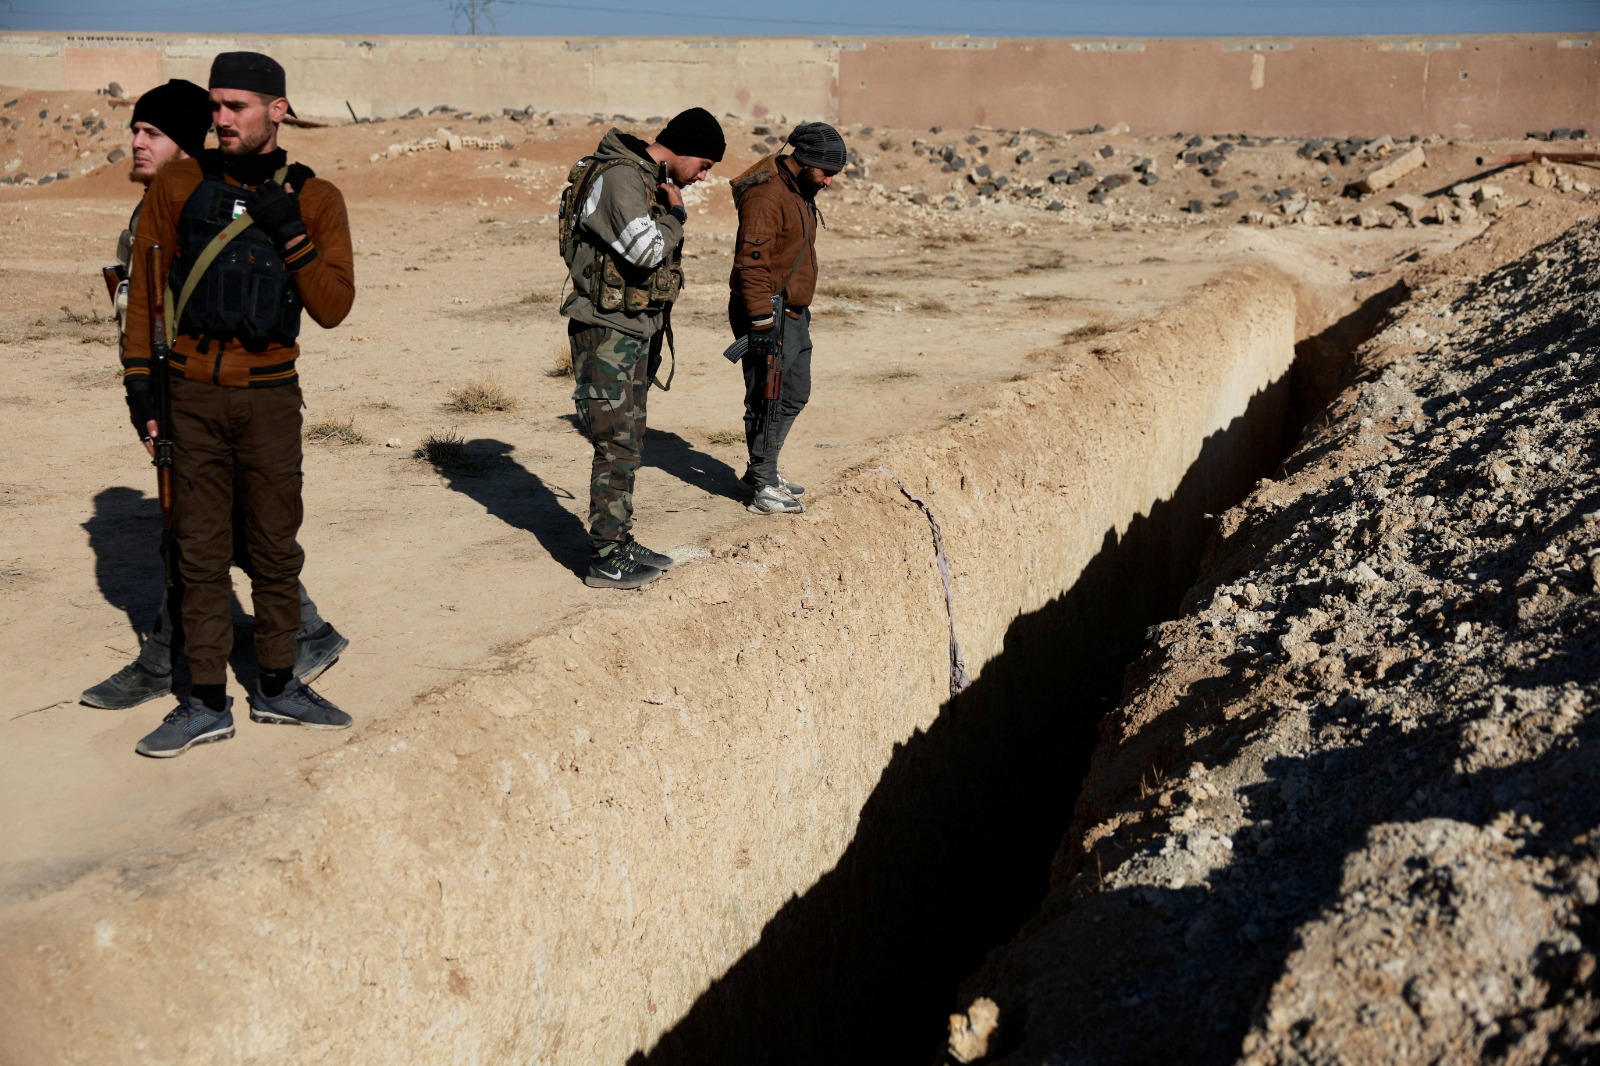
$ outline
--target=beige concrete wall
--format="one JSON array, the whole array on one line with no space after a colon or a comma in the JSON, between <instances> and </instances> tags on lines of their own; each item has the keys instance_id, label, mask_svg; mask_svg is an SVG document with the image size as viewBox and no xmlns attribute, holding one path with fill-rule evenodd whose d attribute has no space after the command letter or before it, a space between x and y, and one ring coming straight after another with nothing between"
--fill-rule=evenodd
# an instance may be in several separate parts
<instances>
[{"instance_id":1,"label":"beige concrete wall","mask_svg":"<svg viewBox=\"0 0 1600 1066\"><path fill-rule=\"evenodd\" d=\"M346 118L348 104L359 117L389 116L441 104L478 111L528 107L565 112L668 116L691 105L756 118L778 113L792 120L829 118L837 113L836 52L807 40L437 37L312 37L75 35L12 34L0 34L0 83L23 88L94 90L116 80L129 92L139 92L175 76L205 84L212 56L224 50L266 51L285 64L292 103L303 117Z\"/></svg>"},{"instance_id":2,"label":"beige concrete wall","mask_svg":"<svg viewBox=\"0 0 1600 1066\"><path fill-rule=\"evenodd\" d=\"M341 747L291 768L271 806L196 811L192 831L160 850L62 871L7 904L0 925L0 1063L621 1063L653 1047L772 930L772 918L838 870L873 805L920 809L938 790L886 797L890 768L935 733L963 759L1010 738L975 729L951 739L945 606L928 523L881 472L862 468L822 495L803 519L677 571L648 596L618 598L379 723L365 724ZM1157 554L1223 502L1184 486L1236 484L1279 430L1282 388L1293 354L1296 297L1284 277L1262 271L1218 279L1162 322L1120 338L1118 350L1010 385L960 423L891 443L880 457L938 512L952 563L957 630L976 678L961 718L1006 721L1013 691L990 686L1018 618L1083 590L1093 619L1115 612L1109 589L1081 590L1086 574L1137 527ZM874 843L888 868L950 829L936 818ZM856 1020L818 1021L816 1028L870 1024L874 995L863 989ZM975 827L969 857L982 873L986 844ZM618 654L648 633L649 654Z\"/></svg>"},{"instance_id":3,"label":"beige concrete wall","mask_svg":"<svg viewBox=\"0 0 1600 1066\"><path fill-rule=\"evenodd\" d=\"M991 41L879 40L840 55L840 109L847 120L897 126L987 125L1005 128L1038 127L1052 132L1124 121L1137 132L1246 132L1262 134L1443 134L1466 137L1519 137L1528 130L1587 126L1600 137L1600 35L1435 38L1289 38L1255 40Z\"/></svg>"},{"instance_id":4,"label":"beige concrete wall","mask_svg":"<svg viewBox=\"0 0 1600 1066\"><path fill-rule=\"evenodd\" d=\"M115 80L134 93L173 76L204 82L212 55L232 48L267 51L284 61L296 110L308 117L338 118L394 115L443 103L478 111L525 106L566 112L664 116L697 104L720 114L910 127L983 125L1056 131L1122 121L1143 132L1201 131L1294 134L1383 133L1502 137L1564 126L1600 130L1600 34L1437 37L1091 40L615 38L289 37L0 33L0 83L23 88L93 90Z\"/></svg>"}]
</instances>

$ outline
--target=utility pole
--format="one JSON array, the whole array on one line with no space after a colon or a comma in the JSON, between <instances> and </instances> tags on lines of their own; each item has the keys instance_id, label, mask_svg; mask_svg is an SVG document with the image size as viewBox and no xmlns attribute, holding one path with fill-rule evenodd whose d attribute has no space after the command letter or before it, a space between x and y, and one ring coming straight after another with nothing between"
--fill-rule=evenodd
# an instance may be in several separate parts
<instances>
[{"instance_id":1,"label":"utility pole","mask_svg":"<svg viewBox=\"0 0 1600 1066\"><path fill-rule=\"evenodd\" d=\"M479 34L479 23L480 17L489 24L489 32L494 32L496 27L490 9L493 4L506 2L506 0L449 0L452 13L452 30L456 29L463 20L467 23L467 33L475 36Z\"/></svg>"}]
</instances>

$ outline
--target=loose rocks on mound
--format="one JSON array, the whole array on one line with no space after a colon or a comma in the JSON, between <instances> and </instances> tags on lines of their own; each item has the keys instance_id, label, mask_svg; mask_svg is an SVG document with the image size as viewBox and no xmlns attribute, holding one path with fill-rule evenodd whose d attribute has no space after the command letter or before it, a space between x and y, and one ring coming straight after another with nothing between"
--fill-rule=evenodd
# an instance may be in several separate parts
<instances>
[{"instance_id":1,"label":"loose rocks on mound","mask_svg":"<svg viewBox=\"0 0 1600 1066\"><path fill-rule=\"evenodd\" d=\"M1178 620L1159 626L1122 704L1110 718L1042 915L962 989L960 1007L991 1001L999 1026L974 1050L970 1017L953 1018L952 1060L1024 1063L1222 1062L1546 1062L1600 1056L1600 457L1600 227L1590 221L1479 279L1425 287L1360 354L1361 378L1291 459L1287 480L1264 483L1222 521L1212 567Z\"/></svg>"}]
</instances>

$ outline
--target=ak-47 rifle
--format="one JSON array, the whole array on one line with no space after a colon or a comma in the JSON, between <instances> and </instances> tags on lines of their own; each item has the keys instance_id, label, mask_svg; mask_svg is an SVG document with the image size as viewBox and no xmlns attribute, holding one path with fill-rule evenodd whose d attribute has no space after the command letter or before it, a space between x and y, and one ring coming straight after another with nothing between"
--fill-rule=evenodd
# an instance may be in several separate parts
<instances>
[{"instance_id":1,"label":"ak-47 rifle","mask_svg":"<svg viewBox=\"0 0 1600 1066\"><path fill-rule=\"evenodd\" d=\"M770 451L775 445L773 434L779 419L779 410L782 391L782 352L784 323L786 318L784 297L781 292L771 297L774 316L772 331L772 344L766 356L763 385L761 415L758 428L763 432L763 447Z\"/></svg>"},{"instance_id":2,"label":"ak-47 rifle","mask_svg":"<svg viewBox=\"0 0 1600 1066\"><path fill-rule=\"evenodd\" d=\"M161 548L167 588L172 588L175 559L176 530L173 487L174 465L170 421L169 350L165 317L164 280L160 272L160 245L154 245L149 248L147 263L152 395L156 416L157 431L153 441L153 463L157 472L158 500L162 516Z\"/></svg>"}]
</instances>

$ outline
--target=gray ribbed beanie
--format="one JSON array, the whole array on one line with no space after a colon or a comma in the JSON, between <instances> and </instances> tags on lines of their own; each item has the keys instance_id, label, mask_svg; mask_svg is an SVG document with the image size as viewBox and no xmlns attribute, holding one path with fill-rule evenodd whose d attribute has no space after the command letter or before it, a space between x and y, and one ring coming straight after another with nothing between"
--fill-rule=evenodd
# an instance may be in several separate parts
<instances>
[{"instance_id":1,"label":"gray ribbed beanie","mask_svg":"<svg viewBox=\"0 0 1600 1066\"><path fill-rule=\"evenodd\" d=\"M835 128L823 122L813 122L800 124L789 135L788 142L793 151L793 157L801 166L816 167L828 172L838 172L844 168L846 160L846 147L843 138Z\"/></svg>"}]
</instances>

